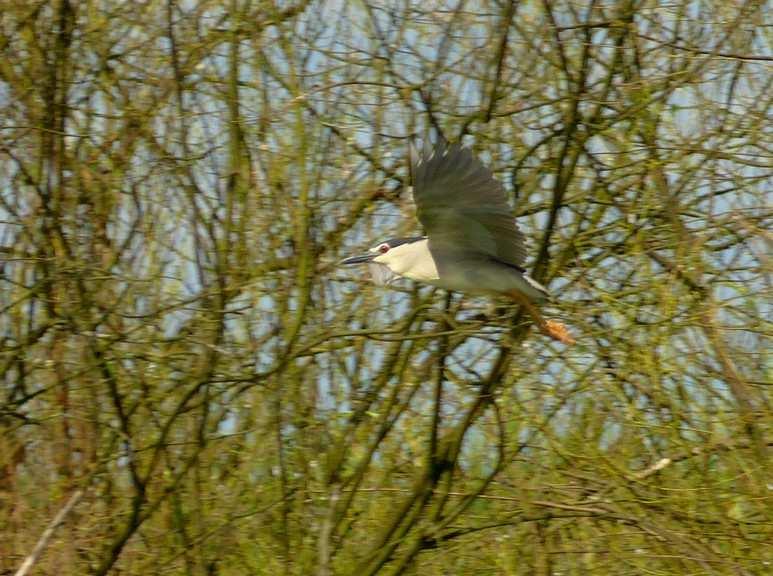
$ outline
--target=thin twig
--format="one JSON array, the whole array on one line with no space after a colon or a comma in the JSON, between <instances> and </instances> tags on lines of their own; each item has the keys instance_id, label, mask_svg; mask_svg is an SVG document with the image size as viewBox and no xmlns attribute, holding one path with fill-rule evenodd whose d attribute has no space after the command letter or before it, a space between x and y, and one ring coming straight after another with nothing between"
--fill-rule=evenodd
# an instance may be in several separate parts
<instances>
[{"instance_id":1,"label":"thin twig","mask_svg":"<svg viewBox=\"0 0 773 576\"><path fill-rule=\"evenodd\" d=\"M56 529L62 524L69 513L84 495L84 490L79 489L74 492L66 503L53 519L44 531L35 546L33 550L26 558L18 570L16 571L15 576L25 576L35 564L47 546Z\"/></svg>"}]
</instances>

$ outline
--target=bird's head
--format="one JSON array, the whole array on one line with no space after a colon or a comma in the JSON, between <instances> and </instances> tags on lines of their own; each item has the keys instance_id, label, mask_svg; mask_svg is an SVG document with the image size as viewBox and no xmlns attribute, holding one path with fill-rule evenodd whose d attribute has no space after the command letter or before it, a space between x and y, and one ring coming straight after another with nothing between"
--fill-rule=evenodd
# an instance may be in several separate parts
<instances>
[{"instance_id":1,"label":"bird's head","mask_svg":"<svg viewBox=\"0 0 773 576\"><path fill-rule=\"evenodd\" d=\"M370 248L368 253L347 258L341 261L340 265L368 264L374 284L384 285L389 283L400 275L394 271L397 267L396 265L402 256L404 249L400 248L426 239L425 235L405 238L394 238L388 239Z\"/></svg>"}]
</instances>

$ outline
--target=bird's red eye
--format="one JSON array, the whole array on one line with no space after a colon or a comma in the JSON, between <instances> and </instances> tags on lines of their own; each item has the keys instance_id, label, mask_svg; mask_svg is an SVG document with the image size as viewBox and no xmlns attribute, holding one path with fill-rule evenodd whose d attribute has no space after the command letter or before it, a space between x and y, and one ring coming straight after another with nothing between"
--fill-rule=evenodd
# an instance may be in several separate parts
<instances>
[{"instance_id":1,"label":"bird's red eye","mask_svg":"<svg viewBox=\"0 0 773 576\"><path fill-rule=\"evenodd\" d=\"M382 253L382 254L387 252L390 248L388 244L383 244L378 247L379 252Z\"/></svg>"}]
</instances>

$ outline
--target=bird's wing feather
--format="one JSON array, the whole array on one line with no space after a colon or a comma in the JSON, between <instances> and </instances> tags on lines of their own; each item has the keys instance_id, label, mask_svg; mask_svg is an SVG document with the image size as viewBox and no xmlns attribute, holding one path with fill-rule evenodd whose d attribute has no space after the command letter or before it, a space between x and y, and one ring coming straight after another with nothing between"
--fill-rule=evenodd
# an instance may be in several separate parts
<instances>
[{"instance_id":1,"label":"bird's wing feather","mask_svg":"<svg viewBox=\"0 0 773 576\"><path fill-rule=\"evenodd\" d=\"M458 144L447 146L444 142L433 149L426 149L420 154L411 149L411 163L413 179L413 193L419 219L429 238L431 248L444 251L453 251L484 254L511 265L521 267L526 258L524 236L517 228L502 185L484 165L467 149Z\"/></svg>"}]
</instances>

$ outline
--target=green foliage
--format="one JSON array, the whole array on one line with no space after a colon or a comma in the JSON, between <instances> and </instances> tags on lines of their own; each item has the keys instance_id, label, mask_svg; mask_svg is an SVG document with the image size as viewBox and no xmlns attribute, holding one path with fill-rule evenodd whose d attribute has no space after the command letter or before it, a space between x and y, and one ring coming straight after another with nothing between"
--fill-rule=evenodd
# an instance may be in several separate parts
<instances>
[{"instance_id":1,"label":"green foliage","mask_svg":"<svg viewBox=\"0 0 773 576\"><path fill-rule=\"evenodd\" d=\"M383 2L132 2L56 0L42 3L0 2L0 569L15 572L40 541L32 569L38 574L476 574L769 574L771 563L771 408L765 291L770 221L770 52L761 3ZM578 344L567 349L531 330L515 306L399 282L385 290L335 262L384 238L416 232L406 164L408 140L438 134L470 144L504 183L531 248L530 269L557 297L547 312L569 324ZM57 526L51 523L69 498L83 490Z\"/></svg>"}]
</instances>

